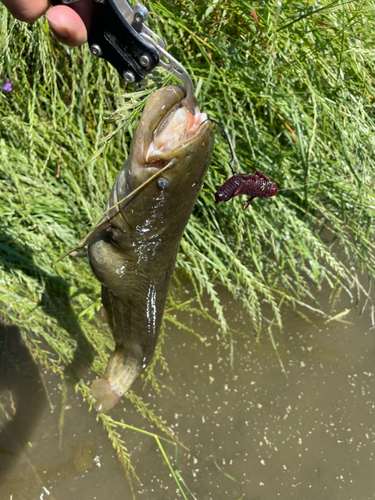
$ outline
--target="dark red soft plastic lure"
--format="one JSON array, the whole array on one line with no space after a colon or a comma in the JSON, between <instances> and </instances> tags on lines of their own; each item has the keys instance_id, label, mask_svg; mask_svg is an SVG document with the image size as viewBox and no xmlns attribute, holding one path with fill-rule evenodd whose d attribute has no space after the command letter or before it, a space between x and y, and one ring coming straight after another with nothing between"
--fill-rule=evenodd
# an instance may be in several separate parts
<instances>
[{"instance_id":1,"label":"dark red soft plastic lure","mask_svg":"<svg viewBox=\"0 0 375 500\"><path fill-rule=\"evenodd\" d=\"M250 195L250 197L243 207L244 211L246 209L255 197L262 197L266 198L274 196L278 190L275 182L270 180L267 176L260 172L253 170L253 174L235 174L222 185L215 194L215 204L216 204L222 201L226 202L236 196L243 194Z\"/></svg>"},{"instance_id":2,"label":"dark red soft plastic lure","mask_svg":"<svg viewBox=\"0 0 375 500\"><path fill-rule=\"evenodd\" d=\"M215 204L216 204L222 201L226 202L236 196L244 194L250 195L250 197L243 207L243 211L246 209L255 197L262 197L267 198L275 196L278 190L275 182L270 179L264 174L253 169L253 174L237 174L233 168L232 163L234 160L234 155L230 140L225 130L220 123L215 120L209 118L202 122L200 126L207 121L210 121L216 124L221 129L225 136L231 153L231 159L228 164L233 176L226 181L217 191L215 194Z\"/></svg>"}]
</instances>

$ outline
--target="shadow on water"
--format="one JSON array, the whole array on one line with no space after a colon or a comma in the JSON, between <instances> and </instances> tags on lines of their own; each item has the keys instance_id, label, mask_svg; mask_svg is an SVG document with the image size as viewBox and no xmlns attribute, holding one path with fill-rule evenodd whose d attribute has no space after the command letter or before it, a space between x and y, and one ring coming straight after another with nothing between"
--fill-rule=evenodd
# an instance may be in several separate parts
<instances>
[{"instance_id":1,"label":"shadow on water","mask_svg":"<svg viewBox=\"0 0 375 500\"><path fill-rule=\"evenodd\" d=\"M8 400L14 399L14 407L10 412L10 420L3 426L0 438L0 475L3 479L6 472L28 444L33 429L46 402L47 398L39 370L26 346L23 342L18 327L13 325L5 325L0 323L0 386L1 394L9 394ZM94 350L88 341L77 320L76 315L70 303L70 285L63 278L49 273L35 264L33 257L33 250L26 244L21 245L6 233L1 233L0 238L0 265L6 271L18 270L44 287L42 298L37 306L42 308L47 315L57 320L59 326L65 330L77 343L72 362L64 369L65 377L73 382L78 380L81 372L85 366L90 366L94 356Z\"/></svg>"},{"instance_id":2,"label":"shadow on water","mask_svg":"<svg viewBox=\"0 0 375 500\"><path fill-rule=\"evenodd\" d=\"M88 341L77 320L76 315L70 303L69 284L66 280L58 276L49 274L47 271L37 266L33 259L33 250L26 244L21 245L6 233L0 235L0 263L4 270L9 271L13 269L21 270L26 275L34 279L44 287L42 298L38 306L41 307L46 314L56 319L60 327L64 329L77 343L77 345L72 362L64 369L67 376L77 379L79 371L80 363L90 367L94 357L94 349Z\"/></svg>"},{"instance_id":3,"label":"shadow on water","mask_svg":"<svg viewBox=\"0 0 375 500\"><path fill-rule=\"evenodd\" d=\"M1 403L10 402L6 405L9 419L3 423L0 435L0 476L2 480L8 471L14 464L23 451L29 447L28 442L42 410L48 401L41 378L39 369L22 339L18 327L12 325L8 327L0 322L0 347L1 351L0 362L0 394L7 397L2 397ZM1 420L6 418L2 413Z\"/></svg>"}]
</instances>

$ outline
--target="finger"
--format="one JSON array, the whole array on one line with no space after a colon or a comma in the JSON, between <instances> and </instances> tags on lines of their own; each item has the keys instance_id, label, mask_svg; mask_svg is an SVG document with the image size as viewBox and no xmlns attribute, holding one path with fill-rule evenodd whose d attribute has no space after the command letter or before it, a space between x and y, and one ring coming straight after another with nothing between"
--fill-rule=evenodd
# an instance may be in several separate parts
<instances>
[{"instance_id":1,"label":"finger","mask_svg":"<svg viewBox=\"0 0 375 500\"><path fill-rule=\"evenodd\" d=\"M32 22L41 17L48 8L49 4L48 0L32 0L34 1L26 0L1 0L15 18L21 21L28 22Z\"/></svg>"},{"instance_id":2,"label":"finger","mask_svg":"<svg viewBox=\"0 0 375 500\"><path fill-rule=\"evenodd\" d=\"M74 46L81 45L87 41L87 30L80 16L70 8L66 6L56 6L47 11L46 16L53 33L57 39L60 42L70 46Z\"/></svg>"}]
</instances>

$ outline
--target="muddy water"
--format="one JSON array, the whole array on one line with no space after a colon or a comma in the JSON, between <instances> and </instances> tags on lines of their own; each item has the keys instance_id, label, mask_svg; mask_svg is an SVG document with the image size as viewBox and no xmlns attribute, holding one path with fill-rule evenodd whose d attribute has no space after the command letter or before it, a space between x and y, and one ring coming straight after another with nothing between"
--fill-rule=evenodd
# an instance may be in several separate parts
<instances>
[{"instance_id":1,"label":"muddy water","mask_svg":"<svg viewBox=\"0 0 375 500\"><path fill-rule=\"evenodd\" d=\"M325 500L372 500L375 496L374 452L375 428L375 330L371 330L368 316L359 317L359 309L353 309L343 318L347 323L329 322L309 313L310 324L291 311L287 314L283 333L275 332L280 354L288 374L288 379L282 373L270 341L264 333L258 346L245 321L237 318L236 304L226 299L227 312L232 315L233 326L247 335L234 337L232 370L229 348L213 325L188 315L179 318L205 337L204 341L172 326L168 331L164 351L174 380L159 371L158 376L175 394L165 389L160 397L137 381L133 389L169 423L171 428L190 451L179 449L178 466L185 481L198 500L233 500L308 499ZM48 398L35 366L17 339L17 329L10 330L14 345L9 347L22 366L19 373L10 365L0 373L1 401L7 402L10 387L17 411L8 422L3 420L0 438L0 498L15 500L43 499L120 500L132 498L126 478L100 424L72 388L68 387L64 421L59 430L62 390L58 377L45 374ZM126 429L122 434L141 482L134 481L135 498L159 500L181 498L154 439ZM125 399L111 412L114 418L145 429L151 429ZM341 312L347 304L344 300L333 313ZM166 446L169 457L173 459L173 448ZM93 379L88 370L83 379Z\"/></svg>"}]
</instances>

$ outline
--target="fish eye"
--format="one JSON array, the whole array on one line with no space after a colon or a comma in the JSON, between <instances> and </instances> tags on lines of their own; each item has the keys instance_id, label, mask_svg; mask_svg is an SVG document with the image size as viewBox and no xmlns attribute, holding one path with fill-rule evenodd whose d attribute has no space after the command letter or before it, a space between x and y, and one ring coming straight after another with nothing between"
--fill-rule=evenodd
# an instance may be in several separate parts
<instances>
[{"instance_id":1,"label":"fish eye","mask_svg":"<svg viewBox=\"0 0 375 500\"><path fill-rule=\"evenodd\" d=\"M158 178L157 181L157 185L159 189L163 190L168 188L170 183L167 179L163 178Z\"/></svg>"}]
</instances>

